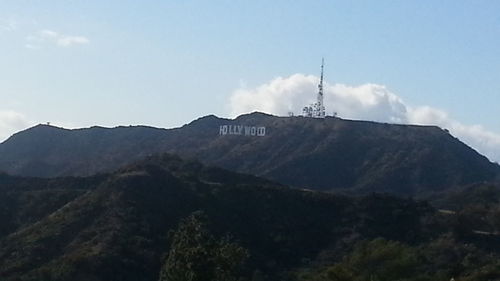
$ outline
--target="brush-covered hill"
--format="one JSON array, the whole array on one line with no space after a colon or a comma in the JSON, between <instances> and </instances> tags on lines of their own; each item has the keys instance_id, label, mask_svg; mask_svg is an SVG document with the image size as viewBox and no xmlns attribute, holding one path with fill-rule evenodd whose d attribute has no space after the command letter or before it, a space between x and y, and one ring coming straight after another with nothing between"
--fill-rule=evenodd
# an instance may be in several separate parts
<instances>
[{"instance_id":1,"label":"brush-covered hill","mask_svg":"<svg viewBox=\"0 0 500 281\"><path fill-rule=\"evenodd\" d=\"M251 266L264 272L274 273L300 264L302 258L312 258L339 238L347 235L380 236L412 242L419 238L419 218L429 211L429 207L414 202L390 198L376 197L357 200L317 193L290 189L253 176L238 174L215 168L207 168L196 162L185 162L176 157L163 155L121 169L114 173L97 177L45 179L12 177L4 175L0 180L0 203L2 207L2 222L9 226L3 229L0 238L0 276L2 280L99 280L157 280L163 254L168 250L167 234L181 219L198 210L203 210L213 222L214 232L221 235L230 234L251 251ZM383 222L396 226L392 229L381 227ZM376 212L365 210L384 205ZM374 221L365 221L364 216L369 216ZM399 214L391 214L393 210L401 210Z\"/></svg>"},{"instance_id":2,"label":"brush-covered hill","mask_svg":"<svg viewBox=\"0 0 500 281\"><path fill-rule=\"evenodd\" d=\"M330 117L323 120L299 117L279 117L258 113L251 113L234 119L225 119L209 116L198 119L180 128L166 130L142 126L109 128L94 127L86 129L68 130L50 126L40 125L16 134L0 145L0 171L16 175L48 177L61 176L83 176L112 171L125 164L131 163L151 154L167 152L177 154L185 158L194 158L206 164L214 165L235 171L252 174L293 186L317 190L348 190L356 192L387 192L412 195L449 188L456 186L497 179L500 168L444 130L437 127L401 125L346 120ZM245 126L266 127L265 136L245 135ZM220 126L231 125L226 135L220 135Z\"/></svg>"},{"instance_id":3,"label":"brush-covered hill","mask_svg":"<svg viewBox=\"0 0 500 281\"><path fill-rule=\"evenodd\" d=\"M472 276L470 280L492 280L484 278L500 274L496 267L499 263L498 239L489 240L485 247L481 237L462 239L462 233L472 233L470 229L455 230L454 219L444 218L426 203L380 195L373 195L357 198L293 189L256 177L204 166L194 161L185 161L170 155L152 157L109 174L79 178L72 177L51 179L0 176L0 201L2 221L2 230L0 234L0 280L102 281L158 280L160 269L171 250L171 231L175 230L180 221L197 211L205 213L210 223L209 230L216 237L229 237L248 252L248 258L239 273L240 280L337 280L321 276L333 270L347 273L359 264L364 264L363 272L373 271L370 276L379 276L385 280L398 280L413 273L428 274L430 279L413 279L409 277L404 280L448 280L454 276ZM412 270L405 273L392 272L393 267ZM201 261L195 258L193 268ZM183 233L189 237L198 233ZM347 257L357 257L352 263ZM383 270L391 273L385 276Z\"/></svg>"}]
</instances>

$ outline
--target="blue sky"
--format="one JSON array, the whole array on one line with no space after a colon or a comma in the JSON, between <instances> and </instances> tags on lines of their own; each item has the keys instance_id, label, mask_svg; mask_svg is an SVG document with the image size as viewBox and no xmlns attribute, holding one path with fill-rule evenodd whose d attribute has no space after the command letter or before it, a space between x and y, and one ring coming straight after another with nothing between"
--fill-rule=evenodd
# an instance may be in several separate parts
<instances>
[{"instance_id":1,"label":"blue sky","mask_svg":"<svg viewBox=\"0 0 500 281\"><path fill-rule=\"evenodd\" d=\"M500 133L500 120L497 109L500 99L500 1L389 1L260 1L61 1L41 1L14 0L0 2L0 125L4 138L24 126L51 121L56 125L72 127L99 125L109 126L139 124L167 127L179 126L203 115L212 114L227 116L235 112L231 99L238 91L256 89L278 77L289 77L295 74L318 75L321 56L327 61L326 80L330 85L341 84L355 87L368 84L382 85L412 107L429 106L447 114L448 118L467 126L480 125L483 131L493 134Z\"/></svg>"}]
</instances>

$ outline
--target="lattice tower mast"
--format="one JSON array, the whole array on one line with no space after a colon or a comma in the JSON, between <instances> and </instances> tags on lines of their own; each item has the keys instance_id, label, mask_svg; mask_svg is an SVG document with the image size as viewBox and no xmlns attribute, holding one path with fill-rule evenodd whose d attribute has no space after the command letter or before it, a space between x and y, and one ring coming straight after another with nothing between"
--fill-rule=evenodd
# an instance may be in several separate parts
<instances>
[{"instance_id":1,"label":"lattice tower mast","mask_svg":"<svg viewBox=\"0 0 500 281\"><path fill-rule=\"evenodd\" d=\"M324 96L323 90L324 64L324 58L322 58L321 72L320 81L318 87L317 101L314 105L314 112L313 117L318 118L325 118L326 114L325 115Z\"/></svg>"}]
</instances>

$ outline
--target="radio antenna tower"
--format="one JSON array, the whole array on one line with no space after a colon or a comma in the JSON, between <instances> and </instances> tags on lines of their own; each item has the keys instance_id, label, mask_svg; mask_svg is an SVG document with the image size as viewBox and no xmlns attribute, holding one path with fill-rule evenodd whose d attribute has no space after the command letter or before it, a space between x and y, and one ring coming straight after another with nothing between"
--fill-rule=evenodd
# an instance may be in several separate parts
<instances>
[{"instance_id":1,"label":"radio antenna tower","mask_svg":"<svg viewBox=\"0 0 500 281\"><path fill-rule=\"evenodd\" d=\"M323 101L324 101L323 86L324 66L324 58L322 58L321 72L320 81L318 86L318 90L317 101L315 111L316 118L325 118L325 107Z\"/></svg>"},{"instance_id":2,"label":"radio antenna tower","mask_svg":"<svg viewBox=\"0 0 500 281\"><path fill-rule=\"evenodd\" d=\"M317 99L316 103L310 105L303 108L303 117L324 118L326 117L324 102L323 82L324 74L324 58L322 58L321 73L320 80L318 86L318 90Z\"/></svg>"}]
</instances>

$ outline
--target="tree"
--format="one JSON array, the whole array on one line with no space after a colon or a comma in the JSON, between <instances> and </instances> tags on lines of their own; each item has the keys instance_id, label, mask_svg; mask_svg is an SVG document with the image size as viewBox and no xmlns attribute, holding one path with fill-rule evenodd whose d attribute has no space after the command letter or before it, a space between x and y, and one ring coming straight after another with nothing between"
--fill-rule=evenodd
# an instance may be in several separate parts
<instances>
[{"instance_id":1,"label":"tree","mask_svg":"<svg viewBox=\"0 0 500 281\"><path fill-rule=\"evenodd\" d=\"M171 247L165 262L160 273L160 281L234 281L239 280L239 272L248 255L247 250L243 248L229 238L217 239L211 234L208 228L208 220L206 216L203 212L198 211L181 221L178 227L171 235Z\"/></svg>"}]
</instances>

